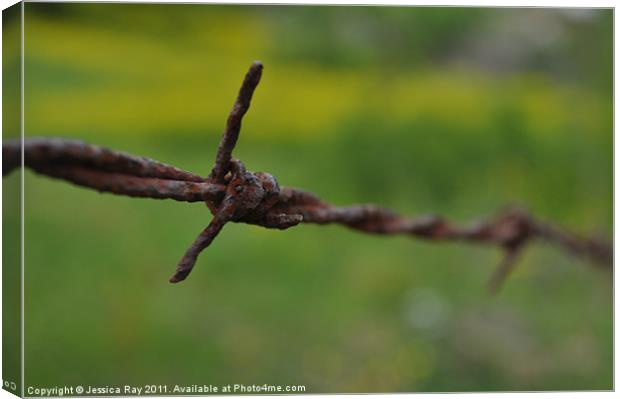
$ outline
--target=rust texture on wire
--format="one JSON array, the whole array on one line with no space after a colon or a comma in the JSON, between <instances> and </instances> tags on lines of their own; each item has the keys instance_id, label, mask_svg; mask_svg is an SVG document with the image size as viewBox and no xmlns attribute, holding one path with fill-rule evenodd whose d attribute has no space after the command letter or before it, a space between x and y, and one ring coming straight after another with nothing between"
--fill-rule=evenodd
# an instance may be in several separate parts
<instances>
[{"instance_id":1,"label":"rust texture on wire","mask_svg":"<svg viewBox=\"0 0 620 399\"><path fill-rule=\"evenodd\" d=\"M181 259L170 281L174 283L184 280L191 272L200 253L211 244L227 222L238 222L285 230L301 223L326 224L340 224L365 233L387 235L406 235L438 242L458 241L493 245L503 250L504 256L499 266L489 281L489 290L496 291L515 266L516 261L525 246L534 240L545 241L568 253L590 259L595 264L611 270L613 263L613 250L609 243L597 239L580 236L549 223L541 221L522 209L506 209L493 217L465 227L457 226L436 215L410 219L402 217L388 209L373 205L357 205L346 207L336 207L323 201L313 194L296 188L279 187L276 179L268 173L247 171L243 163L231 156L240 132L242 119L249 108L253 93L260 80L263 67L260 62L254 62L246 75L229 117L216 154L215 164L206 178L151 159L140 157L77 141L54 138L34 138L23 141L24 164L38 173L100 191L133 197L168 199L189 202L205 202L214 217L207 227L201 232ZM7 174L21 165L22 141L5 141L3 145L3 174Z\"/></svg>"}]
</instances>

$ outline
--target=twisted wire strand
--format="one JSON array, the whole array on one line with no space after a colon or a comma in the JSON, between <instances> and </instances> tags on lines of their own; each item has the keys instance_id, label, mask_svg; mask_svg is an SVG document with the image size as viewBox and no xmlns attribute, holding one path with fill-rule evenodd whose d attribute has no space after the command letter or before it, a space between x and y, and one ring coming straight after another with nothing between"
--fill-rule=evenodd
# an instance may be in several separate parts
<instances>
[{"instance_id":1,"label":"twisted wire strand","mask_svg":"<svg viewBox=\"0 0 620 399\"><path fill-rule=\"evenodd\" d=\"M488 218L466 226L457 226L438 216L430 215L414 218L405 218L389 209L370 204L339 207L327 203L308 191L287 187L280 188L274 176L264 172L248 172L242 162L231 157L239 136L243 117L249 109L252 96L262 76L263 65L255 61L248 70L231 111L217 151L214 166L206 178L161 162L77 141L58 138L32 138L24 141L24 164L38 173L102 192L141 198L166 199L188 202L204 202L213 215L213 219L194 241L179 262L170 282L180 282L190 274L201 252L209 246L228 222L253 224L267 228L286 229L301 223L324 224L339 224L364 233L383 235L404 235L439 242L454 241L498 246L504 253L503 259L488 283L489 291L496 292L514 268L523 250L533 240L546 242L569 254L590 259L595 264L609 270L613 268L613 250L611 244L600 239L581 236L555 225L536 218L523 209L507 208ZM3 141L3 176L19 167L21 163L21 141Z\"/></svg>"}]
</instances>

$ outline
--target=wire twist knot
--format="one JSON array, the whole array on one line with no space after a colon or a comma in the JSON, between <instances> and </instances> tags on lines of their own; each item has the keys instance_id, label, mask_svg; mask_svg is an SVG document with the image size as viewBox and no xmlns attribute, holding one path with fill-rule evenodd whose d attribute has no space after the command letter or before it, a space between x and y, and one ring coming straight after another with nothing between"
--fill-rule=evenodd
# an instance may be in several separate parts
<instances>
[{"instance_id":1,"label":"wire twist knot","mask_svg":"<svg viewBox=\"0 0 620 399\"><path fill-rule=\"evenodd\" d=\"M231 222L240 222L258 225L269 228L285 229L300 223L303 219L302 214L287 214L279 210L281 191L276 178L271 174L264 172L253 172L247 171L244 164L236 159L232 159L229 164L229 169L223 180L226 188L221 201L210 196L205 198L205 202L213 215L221 214L220 216Z\"/></svg>"}]
</instances>

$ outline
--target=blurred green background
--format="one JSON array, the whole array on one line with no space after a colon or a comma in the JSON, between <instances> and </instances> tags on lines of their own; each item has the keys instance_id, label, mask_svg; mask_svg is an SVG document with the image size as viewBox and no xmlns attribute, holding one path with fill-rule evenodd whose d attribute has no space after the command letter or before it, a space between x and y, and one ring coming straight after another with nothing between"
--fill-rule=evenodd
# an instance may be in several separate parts
<instances>
[{"instance_id":1,"label":"blurred green background","mask_svg":"<svg viewBox=\"0 0 620 399\"><path fill-rule=\"evenodd\" d=\"M79 4L25 4L25 135L70 137L153 158L205 175L209 172L221 131L245 71L253 59L260 59L266 66L235 153L251 170L271 171L283 185L305 188L336 204L375 202L411 216L434 212L463 223L491 214L506 204L523 204L539 216L584 233L612 236L612 10ZM26 386L148 384L306 384L308 392L359 392L612 389L612 275L544 245L533 245L497 297L486 294L485 283L501 256L497 249L362 235L338 226L302 226L283 232L244 225L229 225L202 256L190 278L178 286L166 282L180 256L211 218L205 205L120 197L88 190L26 172L26 315L25 324Z\"/></svg>"}]
</instances>

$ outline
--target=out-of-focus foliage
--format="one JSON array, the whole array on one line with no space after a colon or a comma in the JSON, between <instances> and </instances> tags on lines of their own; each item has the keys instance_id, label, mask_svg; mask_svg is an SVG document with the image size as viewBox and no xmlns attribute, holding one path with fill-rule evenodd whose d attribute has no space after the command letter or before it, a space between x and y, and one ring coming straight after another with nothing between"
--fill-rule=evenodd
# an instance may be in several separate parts
<instances>
[{"instance_id":1,"label":"out-of-focus foliage","mask_svg":"<svg viewBox=\"0 0 620 399\"><path fill-rule=\"evenodd\" d=\"M608 10L157 5L64 4L26 4L25 112L27 136L68 136L150 157L207 175L222 128L245 70L255 58L265 62L264 76L243 127L236 154L250 169L271 171L282 184L304 187L335 203L376 202L409 215L438 212L463 223L508 203L526 204L534 213L586 233L610 234L612 209L612 12ZM165 282L181 254L211 217L204 205L123 198L82 189L26 173L26 385L87 384L306 384L310 392L590 389L612 388L612 296L610 276L542 245L531 248L498 297L487 296L483 287L500 254L485 248L370 237L338 227L301 226L282 233L244 225L229 225L201 258L190 280L176 286Z\"/></svg>"}]
</instances>

